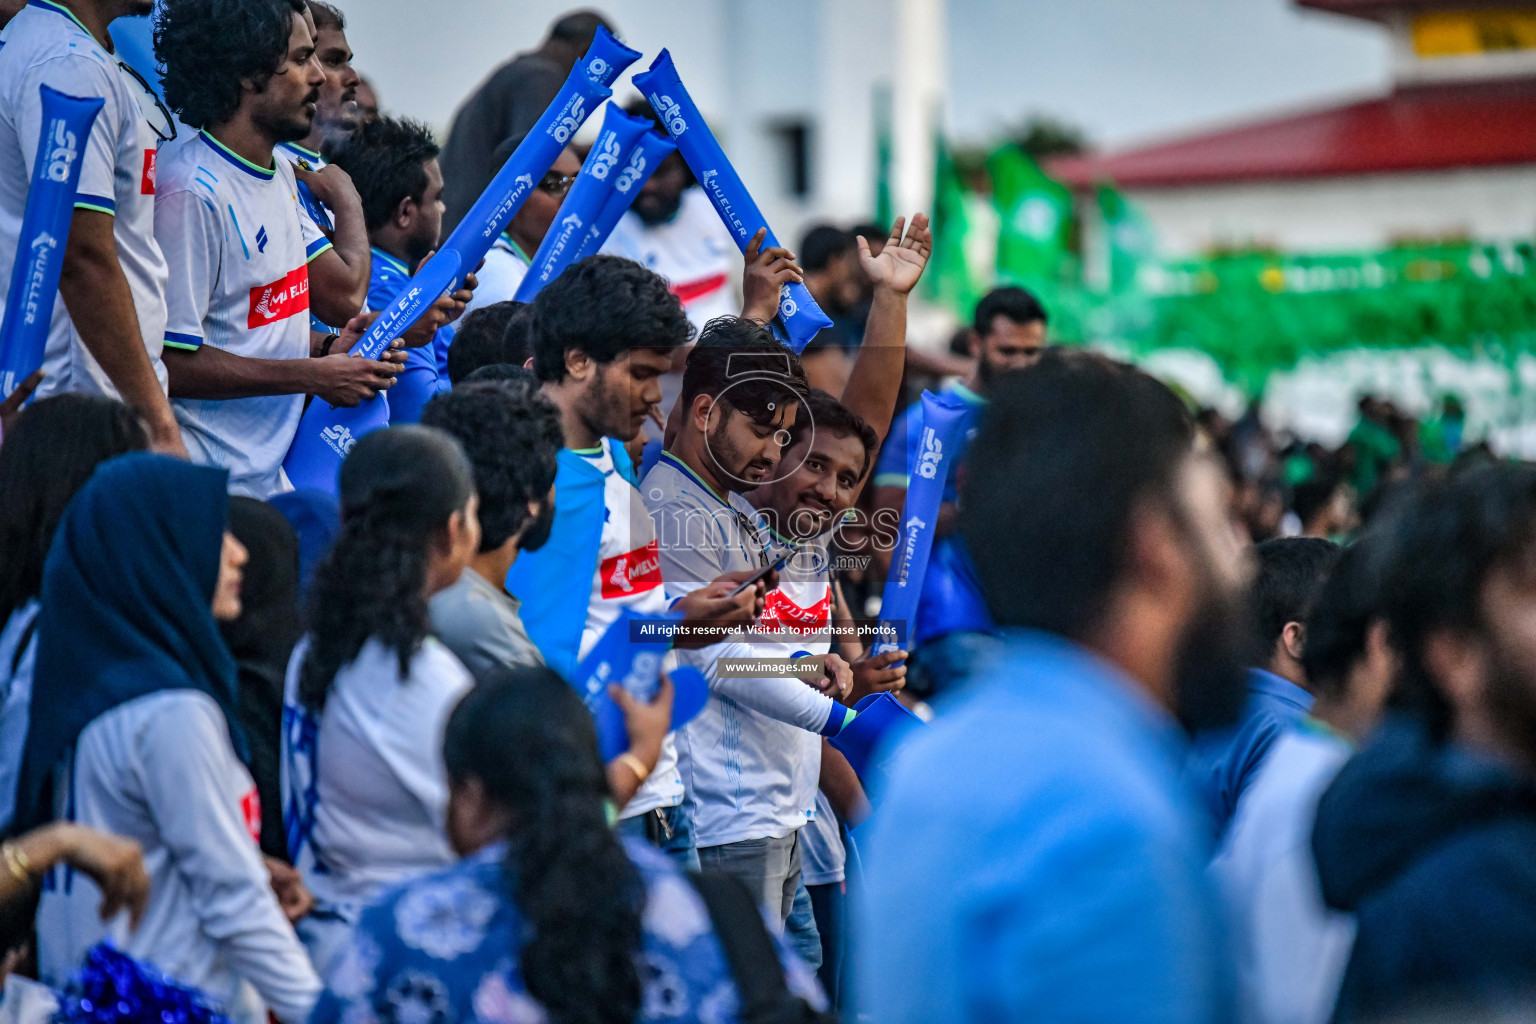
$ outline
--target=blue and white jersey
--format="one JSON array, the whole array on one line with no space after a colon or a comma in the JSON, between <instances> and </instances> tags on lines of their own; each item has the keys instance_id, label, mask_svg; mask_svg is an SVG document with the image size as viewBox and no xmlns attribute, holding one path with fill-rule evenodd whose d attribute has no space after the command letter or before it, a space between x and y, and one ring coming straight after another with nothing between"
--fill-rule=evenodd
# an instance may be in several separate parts
<instances>
[{"instance_id":1,"label":"blue and white jersey","mask_svg":"<svg viewBox=\"0 0 1536 1024\"><path fill-rule=\"evenodd\" d=\"M116 62L66 7L44 0L34 0L17 14L0 35L0 281L8 281L12 272L34 163L43 126L40 87L45 84L72 97L100 97L105 101L87 139L75 140L81 169L75 207L112 215L118 260L130 288L144 345L163 389L167 378L161 359L167 267L154 233L157 139L139 105L137 87L129 84ZM54 304L43 365L47 374L36 397L71 391L117 396L116 389L83 344L61 299ZM5 293L0 288L0 318L4 315Z\"/></svg>"},{"instance_id":2,"label":"blue and white jersey","mask_svg":"<svg viewBox=\"0 0 1536 1024\"><path fill-rule=\"evenodd\" d=\"M750 678L722 677L717 670L719 658L788 658L829 652L829 576L824 552L818 559L814 543L782 569L779 587L766 596L762 625L781 629L779 637L740 632L701 649L676 651L677 659L702 671L710 687L710 697L703 711L677 734L679 768L693 808L695 839L700 847L789 835L814 818L822 737L837 734L853 713L798 678L777 676ZM727 573L759 569L783 543L769 532L758 511L740 494L719 495L686 464L668 451L646 476L640 488L655 524L661 575L669 595L682 596Z\"/></svg>"},{"instance_id":3,"label":"blue and white jersey","mask_svg":"<svg viewBox=\"0 0 1536 1024\"><path fill-rule=\"evenodd\" d=\"M155 206L155 231L170 267L165 345L191 351L207 344L250 359L297 359L310 357L308 264L332 246L316 224L299 210L292 166L282 159L265 168L247 161L202 131L184 143L179 141L164 154ZM304 394L221 400L173 399L172 405L193 461L228 468L232 492L263 498L290 488L280 469L303 412Z\"/></svg>"},{"instance_id":4,"label":"blue and white jersey","mask_svg":"<svg viewBox=\"0 0 1536 1024\"><path fill-rule=\"evenodd\" d=\"M405 367L387 393L390 423L418 423L424 405L441 390L447 390L447 377L439 373L438 348L446 349L445 332L451 338L451 332L446 327L439 328L430 344L406 349L407 359ZM372 248L368 305L370 310L382 312L388 309L406 287L413 275L405 262L377 248Z\"/></svg>"}]
</instances>

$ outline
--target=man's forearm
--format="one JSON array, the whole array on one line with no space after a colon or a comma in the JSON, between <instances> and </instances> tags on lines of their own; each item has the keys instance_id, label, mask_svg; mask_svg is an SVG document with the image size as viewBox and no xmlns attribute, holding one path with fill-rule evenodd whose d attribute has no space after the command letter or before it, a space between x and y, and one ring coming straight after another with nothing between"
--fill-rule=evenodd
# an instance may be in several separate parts
<instances>
[{"instance_id":1,"label":"man's forearm","mask_svg":"<svg viewBox=\"0 0 1536 1024\"><path fill-rule=\"evenodd\" d=\"M353 195L334 200L334 233L331 239L332 250L317 257L311 264L311 302L314 313L323 323L340 328L360 313L366 303L371 265L371 253L360 202Z\"/></svg>"},{"instance_id":2,"label":"man's forearm","mask_svg":"<svg viewBox=\"0 0 1536 1024\"><path fill-rule=\"evenodd\" d=\"M89 238L77 239L72 230L58 289L80 338L125 402L135 407L145 417L157 444L174 439L175 447L180 447L179 432L166 395L162 390L145 345L130 287L116 257L115 244L108 235L109 249ZM110 216L85 210L88 216L106 218L110 233Z\"/></svg>"},{"instance_id":3,"label":"man's forearm","mask_svg":"<svg viewBox=\"0 0 1536 1024\"><path fill-rule=\"evenodd\" d=\"M172 395L178 398L223 400L265 396L312 393L316 384L310 359L258 359L239 356L205 344L193 352L167 348L165 355Z\"/></svg>"},{"instance_id":4,"label":"man's forearm","mask_svg":"<svg viewBox=\"0 0 1536 1024\"><path fill-rule=\"evenodd\" d=\"M841 399L843 405L860 416L872 427L883 442L894 415L905 364L907 312L907 295L887 288L876 289L866 326L865 336Z\"/></svg>"}]
</instances>

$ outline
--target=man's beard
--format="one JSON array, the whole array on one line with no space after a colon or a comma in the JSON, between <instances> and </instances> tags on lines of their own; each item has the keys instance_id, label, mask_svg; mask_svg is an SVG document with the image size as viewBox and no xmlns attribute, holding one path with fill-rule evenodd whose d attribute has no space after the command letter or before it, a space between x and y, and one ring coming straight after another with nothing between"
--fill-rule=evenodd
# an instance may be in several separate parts
<instances>
[{"instance_id":1,"label":"man's beard","mask_svg":"<svg viewBox=\"0 0 1536 1024\"><path fill-rule=\"evenodd\" d=\"M977 375L977 381L983 390L988 389L1005 371L1001 370L990 362L984 351L978 360Z\"/></svg>"},{"instance_id":2,"label":"man's beard","mask_svg":"<svg viewBox=\"0 0 1536 1024\"><path fill-rule=\"evenodd\" d=\"M551 535L554 519L555 507L553 501L545 501L533 521L525 530L519 544L519 551L536 551L546 543Z\"/></svg>"},{"instance_id":3,"label":"man's beard","mask_svg":"<svg viewBox=\"0 0 1536 1024\"><path fill-rule=\"evenodd\" d=\"M302 107L300 113L291 118L262 117L259 122L260 126L279 144L301 142L311 134L313 120L304 117Z\"/></svg>"},{"instance_id":4,"label":"man's beard","mask_svg":"<svg viewBox=\"0 0 1536 1024\"><path fill-rule=\"evenodd\" d=\"M681 194L670 198L655 196L642 197L635 202L632 207L643 223L648 227L652 227L669 222L677 215L681 204Z\"/></svg>"},{"instance_id":5,"label":"man's beard","mask_svg":"<svg viewBox=\"0 0 1536 1024\"><path fill-rule=\"evenodd\" d=\"M727 432L728 417L724 417L707 437L707 452L713 461L715 469L724 480L731 491L744 494L749 493L763 484L770 483L773 477L767 476L760 482L754 482L747 478L747 471L753 461L738 449ZM770 465L768 472L773 473Z\"/></svg>"},{"instance_id":6,"label":"man's beard","mask_svg":"<svg viewBox=\"0 0 1536 1024\"><path fill-rule=\"evenodd\" d=\"M1230 726L1238 720L1246 699L1245 668L1255 647L1245 601L1210 589L1196 616L1184 632L1177 655L1174 682L1174 714L1191 734Z\"/></svg>"}]
</instances>

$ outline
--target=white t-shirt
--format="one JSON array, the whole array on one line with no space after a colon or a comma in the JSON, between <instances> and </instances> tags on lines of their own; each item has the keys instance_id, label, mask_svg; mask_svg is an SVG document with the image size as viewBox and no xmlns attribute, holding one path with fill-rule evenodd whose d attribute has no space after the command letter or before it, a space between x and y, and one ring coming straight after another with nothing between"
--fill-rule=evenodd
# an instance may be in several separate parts
<instances>
[{"instance_id":1,"label":"white t-shirt","mask_svg":"<svg viewBox=\"0 0 1536 1024\"><path fill-rule=\"evenodd\" d=\"M276 159L272 169L258 167L230 151L203 131L184 142L179 140L162 155L155 215L156 233L170 268L165 345L190 351L206 344L249 358L294 359L310 357L308 264L332 246L314 222L300 211L291 163ZM281 468L303 412L303 394L220 400L173 399L172 405L192 461L229 469L231 492L262 498L290 489Z\"/></svg>"},{"instance_id":2,"label":"white t-shirt","mask_svg":"<svg viewBox=\"0 0 1536 1024\"><path fill-rule=\"evenodd\" d=\"M1354 917L1330 909L1324 904L1311 845L1311 833L1320 797L1352 753L1341 739L1299 728L1281 735L1244 793L1210 870L1229 909L1238 964L1240 989L1254 1024L1324 1024L1331 1017L1355 935Z\"/></svg>"},{"instance_id":3,"label":"white t-shirt","mask_svg":"<svg viewBox=\"0 0 1536 1024\"><path fill-rule=\"evenodd\" d=\"M829 641L824 633L783 640L736 635L716 645L677 652L678 659L701 670L712 692L704 710L678 734L679 765L694 809L695 836L700 847L789 835L813 817L818 784L822 733L832 721L840 729L849 711L794 677L720 678L716 662L723 657L787 658L828 653ZM761 531L757 510L736 493L722 500L670 453L664 453L640 487L658 533L661 571L669 593L683 596L723 574L762 567L769 538ZM781 571L781 584L765 601L764 625L776 620L825 624L829 606L825 563L800 555Z\"/></svg>"},{"instance_id":4,"label":"white t-shirt","mask_svg":"<svg viewBox=\"0 0 1536 1024\"><path fill-rule=\"evenodd\" d=\"M104 105L79 148L80 175L75 206L113 214L117 256L131 292L144 344L163 389L167 377L161 360L167 267L153 232L157 138L140 110L135 86L130 88L116 62L66 8L43 0L36 0L22 9L0 34L0 213L0 281L8 282L12 274L32 171L43 127L40 86L44 84L73 97L102 97ZM84 392L117 397L117 391L76 333L61 298L54 303L45 352L46 376L37 393L38 399L59 392ZM0 287L0 317L7 297Z\"/></svg>"},{"instance_id":5,"label":"white t-shirt","mask_svg":"<svg viewBox=\"0 0 1536 1024\"><path fill-rule=\"evenodd\" d=\"M529 258L504 234L499 236L484 258L483 264L476 272L478 285L465 309L465 315L474 310L514 298L529 268Z\"/></svg>"},{"instance_id":6,"label":"white t-shirt","mask_svg":"<svg viewBox=\"0 0 1536 1024\"><path fill-rule=\"evenodd\" d=\"M673 292L679 297L691 322L700 330L711 318L741 313L735 286L742 272L742 255L702 188L690 187L683 192L677 214L668 222L648 227L633 210L627 211L601 249L603 253L625 257L641 264L667 279Z\"/></svg>"},{"instance_id":7,"label":"white t-shirt","mask_svg":"<svg viewBox=\"0 0 1536 1024\"><path fill-rule=\"evenodd\" d=\"M0 719L0 833L10 828L15 811L16 788L29 724L30 701L37 645L35 626L40 605L35 598L13 612L0 631Z\"/></svg>"},{"instance_id":8,"label":"white t-shirt","mask_svg":"<svg viewBox=\"0 0 1536 1024\"><path fill-rule=\"evenodd\" d=\"M474 684L472 676L444 645L429 636L412 658L408 677L401 679L397 656L375 639L368 639L355 659L338 672L317 723L299 700L299 673L309 641L301 642L290 659L285 686L283 765L284 814L292 838L297 822L308 819L308 832L300 835L296 863L313 895L326 908L365 904L382 888L418 873L444 867L455 860L445 834L448 785L442 754L443 735L450 712Z\"/></svg>"},{"instance_id":9,"label":"white t-shirt","mask_svg":"<svg viewBox=\"0 0 1536 1024\"><path fill-rule=\"evenodd\" d=\"M234 753L223 712L210 696L194 690L163 690L123 704L94 719L80 734L71 771L58 795L60 816L139 842L151 885L149 903L137 931L129 931L126 913L104 923L99 919L100 893L93 881L65 866L56 866L46 879L37 921L39 967L43 980L59 989L95 943L109 938L119 949L212 996L241 1024L263 1024L268 1007L285 1024L302 1024L320 993L320 980L277 903L258 846L262 810L254 782Z\"/></svg>"},{"instance_id":10,"label":"white t-shirt","mask_svg":"<svg viewBox=\"0 0 1536 1024\"><path fill-rule=\"evenodd\" d=\"M617 441L604 437L599 448L590 453L580 453L605 474L605 519L601 534L600 547L578 658L584 657L626 608L640 616L658 616L668 611L668 594L663 586L654 525L633 485L616 469L611 452ZM678 769L675 733L669 733L663 743L660 759L647 779L620 813L621 820L659 808L680 805L685 791Z\"/></svg>"}]
</instances>

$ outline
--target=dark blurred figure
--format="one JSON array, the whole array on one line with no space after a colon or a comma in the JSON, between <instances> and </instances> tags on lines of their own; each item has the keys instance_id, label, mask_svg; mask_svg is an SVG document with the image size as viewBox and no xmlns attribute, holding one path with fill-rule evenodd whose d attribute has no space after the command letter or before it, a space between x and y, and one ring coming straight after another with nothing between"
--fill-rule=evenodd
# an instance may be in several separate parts
<instances>
[{"instance_id":1,"label":"dark blurred figure","mask_svg":"<svg viewBox=\"0 0 1536 1024\"><path fill-rule=\"evenodd\" d=\"M445 181L444 201L447 207L443 228L445 234L451 232L494 176L493 155L502 140L527 133L557 94L569 72L590 45L598 27L614 28L603 16L591 10L565 14L554 22L544 42L535 50L520 54L497 69L471 93L455 114L441 160Z\"/></svg>"},{"instance_id":2,"label":"dark blurred figure","mask_svg":"<svg viewBox=\"0 0 1536 1024\"><path fill-rule=\"evenodd\" d=\"M970 455L975 471L965 479L961 524L995 622L1009 629L995 658L897 755L878 812L860 833L867 887L861 905L858 991L869 1019L891 1024L943 1021L1230 1021L1238 1018L1229 948L1208 867L1207 826L1180 774L1178 726L1218 725L1236 710L1248 566L1229 522L1224 472L1196 446L1193 424L1173 391L1139 370L1082 350L1047 349L1034 367L999 379Z\"/></svg>"},{"instance_id":3,"label":"dark blurred figure","mask_svg":"<svg viewBox=\"0 0 1536 1024\"><path fill-rule=\"evenodd\" d=\"M1524 1011L1508 1019L1525 1019L1536 1006L1536 663L1536 467L1500 465L1470 471L1420 490L1393 518L1394 560L1385 582L1383 608L1402 666L1392 715L1369 744L1346 765L1320 802L1312 843L1327 904L1357 916L1357 935L1333 1019L1337 1023L1417 1018L1443 1011L1445 1020L1468 1020L1481 1011Z\"/></svg>"},{"instance_id":4,"label":"dark blurred figure","mask_svg":"<svg viewBox=\"0 0 1536 1024\"><path fill-rule=\"evenodd\" d=\"M269 504L248 497L231 496L228 529L249 551L241 591L241 615L236 619L220 623L221 634L238 664L238 715L249 744L249 766L264 811L261 822L261 847L265 855L287 862L288 852L283 820L280 776L283 685L289 658L301 635L299 537L282 513Z\"/></svg>"}]
</instances>

